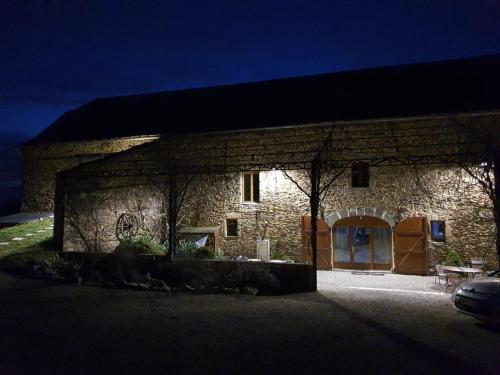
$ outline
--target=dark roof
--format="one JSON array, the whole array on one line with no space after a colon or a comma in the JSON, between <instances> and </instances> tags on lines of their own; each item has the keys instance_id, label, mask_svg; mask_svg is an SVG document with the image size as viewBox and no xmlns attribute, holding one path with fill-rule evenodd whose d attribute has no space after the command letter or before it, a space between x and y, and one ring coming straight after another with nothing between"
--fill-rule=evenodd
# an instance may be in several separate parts
<instances>
[{"instance_id":1,"label":"dark roof","mask_svg":"<svg viewBox=\"0 0 500 375\"><path fill-rule=\"evenodd\" d=\"M30 142L35 143L91 139L101 139L142 135L163 134L167 135L280 126L330 121L393 118L494 110L500 109L500 54L472 58L376 68L241 84L138 95L97 99L64 114Z\"/></svg>"}]
</instances>

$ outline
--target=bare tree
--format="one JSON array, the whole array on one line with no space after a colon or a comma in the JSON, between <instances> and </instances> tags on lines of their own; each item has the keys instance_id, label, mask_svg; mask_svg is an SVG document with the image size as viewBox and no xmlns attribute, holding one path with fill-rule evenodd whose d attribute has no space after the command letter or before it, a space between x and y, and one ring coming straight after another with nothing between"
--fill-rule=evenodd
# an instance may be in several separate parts
<instances>
[{"instance_id":1,"label":"bare tree","mask_svg":"<svg viewBox=\"0 0 500 375\"><path fill-rule=\"evenodd\" d=\"M459 160L458 165L481 189L488 197L491 202L494 221L496 228L496 253L498 262L500 266L500 203L498 200L498 195L500 191L500 119L497 117L472 117L465 120L455 120L460 142L458 142L460 150L462 156Z\"/></svg>"},{"instance_id":2,"label":"bare tree","mask_svg":"<svg viewBox=\"0 0 500 375\"><path fill-rule=\"evenodd\" d=\"M114 238L111 238L106 231L106 224L103 213L106 209L107 200L104 191L88 189L83 190L79 189L71 192L66 198L66 210L64 218L66 223L74 230L87 252L95 252L100 251L103 242L114 241Z\"/></svg>"},{"instance_id":3,"label":"bare tree","mask_svg":"<svg viewBox=\"0 0 500 375\"><path fill-rule=\"evenodd\" d=\"M176 251L177 233L177 229L180 223L179 215L185 201L189 189L193 182L200 174L193 171L192 173L180 173L179 169L174 167L169 167L167 176L155 184L160 191L162 197L162 201L160 231L160 242L168 242L168 256L171 258L175 257Z\"/></svg>"},{"instance_id":4,"label":"bare tree","mask_svg":"<svg viewBox=\"0 0 500 375\"><path fill-rule=\"evenodd\" d=\"M149 178L143 184L134 187L126 188L127 194L124 194L121 201L116 202L114 205L114 211L116 222L123 213L123 209L125 208L126 212L136 217L138 221L137 236L145 236L157 240L159 239L159 234L161 230L161 222L164 217L160 211L160 215L151 215L151 212L159 210L155 203L161 201L161 195L157 192L151 189L151 182Z\"/></svg>"},{"instance_id":5,"label":"bare tree","mask_svg":"<svg viewBox=\"0 0 500 375\"><path fill-rule=\"evenodd\" d=\"M342 175L347 168L330 169L321 159L321 154L317 154L311 163L310 169L305 171L303 175L299 174L294 177L285 169L281 169L283 174L303 193L309 198L311 217L311 242L312 254L314 285L316 285L317 253L317 221L320 207L332 186Z\"/></svg>"}]
</instances>

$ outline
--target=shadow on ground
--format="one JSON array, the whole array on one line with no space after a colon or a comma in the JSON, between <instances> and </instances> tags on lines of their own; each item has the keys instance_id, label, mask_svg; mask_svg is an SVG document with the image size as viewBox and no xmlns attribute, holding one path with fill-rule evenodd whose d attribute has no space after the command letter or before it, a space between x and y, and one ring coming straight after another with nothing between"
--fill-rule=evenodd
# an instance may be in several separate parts
<instances>
[{"instance_id":1,"label":"shadow on ground","mask_svg":"<svg viewBox=\"0 0 500 375\"><path fill-rule=\"evenodd\" d=\"M258 373L341 373L356 374L370 372L417 374L428 373L486 373L480 368L459 356L442 351L368 317L362 312L353 310L319 293L310 293L272 297L172 294L118 290L70 285L44 285L35 283L29 287L0 290L0 333L0 374L135 374Z\"/></svg>"}]
</instances>

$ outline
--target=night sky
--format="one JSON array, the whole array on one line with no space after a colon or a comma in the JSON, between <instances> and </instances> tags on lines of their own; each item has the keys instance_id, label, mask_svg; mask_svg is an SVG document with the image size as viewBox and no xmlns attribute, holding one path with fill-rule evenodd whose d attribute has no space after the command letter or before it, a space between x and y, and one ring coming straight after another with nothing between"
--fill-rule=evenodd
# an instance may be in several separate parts
<instances>
[{"instance_id":1,"label":"night sky","mask_svg":"<svg viewBox=\"0 0 500 375\"><path fill-rule=\"evenodd\" d=\"M167 90L295 76L368 67L427 61L496 53L500 53L500 0L491 0L345 1L237 1L233 0L189 1L24 0L20 1L0 1L0 134L15 133L33 136L65 111L98 97Z\"/></svg>"}]
</instances>

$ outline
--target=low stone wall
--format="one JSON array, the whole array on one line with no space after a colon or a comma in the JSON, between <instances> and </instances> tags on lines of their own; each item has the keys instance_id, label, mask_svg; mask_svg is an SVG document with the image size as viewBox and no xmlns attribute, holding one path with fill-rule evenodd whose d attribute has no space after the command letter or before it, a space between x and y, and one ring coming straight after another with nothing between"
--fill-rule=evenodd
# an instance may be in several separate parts
<instances>
[{"instance_id":1,"label":"low stone wall","mask_svg":"<svg viewBox=\"0 0 500 375\"><path fill-rule=\"evenodd\" d=\"M191 260L187 261L174 261L174 264L178 264L184 268L188 267L196 272L201 272L202 269L208 270L215 277L224 277L228 275L245 273L251 275L255 272L257 276L268 273L276 278L278 287L274 290L266 290L264 285L259 287L264 293L281 294L305 292L315 291L313 266L301 263L251 262L229 261L205 260ZM252 280L249 285L259 288L258 279L256 283Z\"/></svg>"},{"instance_id":2,"label":"low stone wall","mask_svg":"<svg viewBox=\"0 0 500 375\"><path fill-rule=\"evenodd\" d=\"M124 259L113 259L113 254L93 253L89 254L77 253L63 253L63 257L71 263L81 264L80 275L84 282L94 279L102 280L104 283L122 280L130 282L135 281L141 282L145 276L164 281L169 287L180 288L180 290L192 290L196 292L223 292L224 287L242 290L247 287L256 288L259 294L283 294L315 291L313 266L305 264L289 263L233 261L207 260L171 260L165 256L155 256L147 255ZM126 279L134 274L134 280Z\"/></svg>"}]
</instances>

